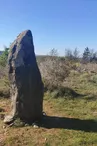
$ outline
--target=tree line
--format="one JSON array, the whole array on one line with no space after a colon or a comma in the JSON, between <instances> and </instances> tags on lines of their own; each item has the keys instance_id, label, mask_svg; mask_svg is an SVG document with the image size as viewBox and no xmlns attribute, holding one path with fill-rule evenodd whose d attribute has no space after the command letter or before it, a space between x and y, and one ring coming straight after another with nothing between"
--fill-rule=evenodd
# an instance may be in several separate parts
<instances>
[{"instance_id":1,"label":"tree line","mask_svg":"<svg viewBox=\"0 0 97 146\"><path fill-rule=\"evenodd\" d=\"M65 52L65 57L70 60L75 60L79 61L79 60L83 63L87 63L92 62L97 63L97 52L95 52L92 48L92 50L87 47L84 49L84 51L81 56L80 53L78 49L76 48L75 47L74 51L70 50L71 49L66 49Z\"/></svg>"},{"instance_id":2,"label":"tree line","mask_svg":"<svg viewBox=\"0 0 97 146\"><path fill-rule=\"evenodd\" d=\"M93 63L97 63L97 52L95 52L92 48L92 50L87 47L84 49L84 51L81 56L80 53L78 49L76 47L73 51L70 49L65 49L65 54L63 58L70 60L79 61L81 61L83 63L87 63L92 62ZM9 49L10 48L5 47L4 51L3 52L0 56L0 65L5 66L6 66L7 60ZM54 56L58 56L58 52L57 49L53 49L55 48L51 49L50 53L49 51L49 56L53 56L54 58Z\"/></svg>"}]
</instances>

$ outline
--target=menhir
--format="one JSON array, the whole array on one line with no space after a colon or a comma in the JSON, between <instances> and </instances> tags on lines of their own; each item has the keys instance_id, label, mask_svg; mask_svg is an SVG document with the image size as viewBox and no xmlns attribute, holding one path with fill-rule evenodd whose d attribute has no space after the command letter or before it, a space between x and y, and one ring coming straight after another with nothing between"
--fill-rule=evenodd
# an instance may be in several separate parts
<instances>
[{"instance_id":1,"label":"menhir","mask_svg":"<svg viewBox=\"0 0 97 146\"><path fill-rule=\"evenodd\" d=\"M5 123L9 123L15 120L17 117L23 120L28 121L34 121L39 120L42 118L43 102L43 83L41 77L41 75L37 64L35 55L34 50L33 40L31 31L29 30L22 32L12 44L10 47L10 50L8 58L8 65L9 77L11 88L11 112L5 117L4 121Z\"/></svg>"}]
</instances>

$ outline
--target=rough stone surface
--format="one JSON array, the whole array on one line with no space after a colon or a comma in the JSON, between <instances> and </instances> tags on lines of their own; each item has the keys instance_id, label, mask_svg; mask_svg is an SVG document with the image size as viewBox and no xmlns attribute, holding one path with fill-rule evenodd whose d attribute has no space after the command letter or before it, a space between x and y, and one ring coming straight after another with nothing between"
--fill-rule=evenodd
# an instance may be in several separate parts
<instances>
[{"instance_id":1,"label":"rough stone surface","mask_svg":"<svg viewBox=\"0 0 97 146\"><path fill-rule=\"evenodd\" d=\"M38 120L42 117L43 99L43 84L41 79L41 75L37 65L36 59L34 51L34 48L32 35L30 30L28 30L23 32L17 36L17 39L11 44L8 59L8 63L9 77L11 85L11 103L12 101L11 109L12 109L8 116L5 117L4 122L7 123L12 121L16 118L18 117L23 120L29 121L33 121Z\"/></svg>"}]
</instances>

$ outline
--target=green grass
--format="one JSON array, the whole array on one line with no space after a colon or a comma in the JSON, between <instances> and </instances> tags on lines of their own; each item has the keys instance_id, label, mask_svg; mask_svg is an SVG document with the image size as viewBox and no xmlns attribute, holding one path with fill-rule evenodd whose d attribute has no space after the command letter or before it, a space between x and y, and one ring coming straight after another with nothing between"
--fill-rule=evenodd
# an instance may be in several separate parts
<instances>
[{"instance_id":1,"label":"green grass","mask_svg":"<svg viewBox=\"0 0 97 146\"><path fill-rule=\"evenodd\" d=\"M65 94L62 97L60 93L56 99L55 97L55 93L59 91L49 92L45 93L44 100L44 111L47 114L39 124L39 128L33 128L33 126L20 126L22 127L16 126L11 127L5 126L7 127L3 128L4 124L2 118L0 121L0 146L57 146L55 145L62 146L97 146L97 82L97 78L95 74L81 73L83 74L77 73L75 74L72 72L65 83L63 84L69 89L73 89L74 93L78 93L77 96L71 96L71 92L67 93L69 94ZM4 99L0 99L0 110L1 108L0 114L4 114L10 110L10 99L6 99L2 98ZM0 84L2 84L1 81Z\"/></svg>"}]
</instances>

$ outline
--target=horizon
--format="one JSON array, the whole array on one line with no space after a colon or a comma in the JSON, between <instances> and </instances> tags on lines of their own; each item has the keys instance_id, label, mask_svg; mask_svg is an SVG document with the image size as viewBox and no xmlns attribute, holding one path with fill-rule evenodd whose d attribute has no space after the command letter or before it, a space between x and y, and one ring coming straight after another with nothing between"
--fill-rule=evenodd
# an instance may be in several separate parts
<instances>
[{"instance_id":1,"label":"horizon","mask_svg":"<svg viewBox=\"0 0 97 146\"><path fill-rule=\"evenodd\" d=\"M97 31L96 33L97 27L97 1L87 0L72 0L74 1L68 0L61 0L56 2L56 0L51 1L51 0L48 1L44 0L41 1L37 0L20 0L22 1L16 0L18 1L8 0L10 1L2 0L4 1L0 1L0 16L1 20L0 27L0 51L4 50L4 46L5 46L9 47L10 43L11 43L15 40L18 35L18 34L27 29L30 29L32 32L35 49L35 53L38 55L47 55L50 51L50 50L54 48L57 49L60 56L64 56L65 54L65 49L69 49L73 50L77 47L81 54L87 46L91 49L94 49L94 51L97 51Z\"/></svg>"}]
</instances>

